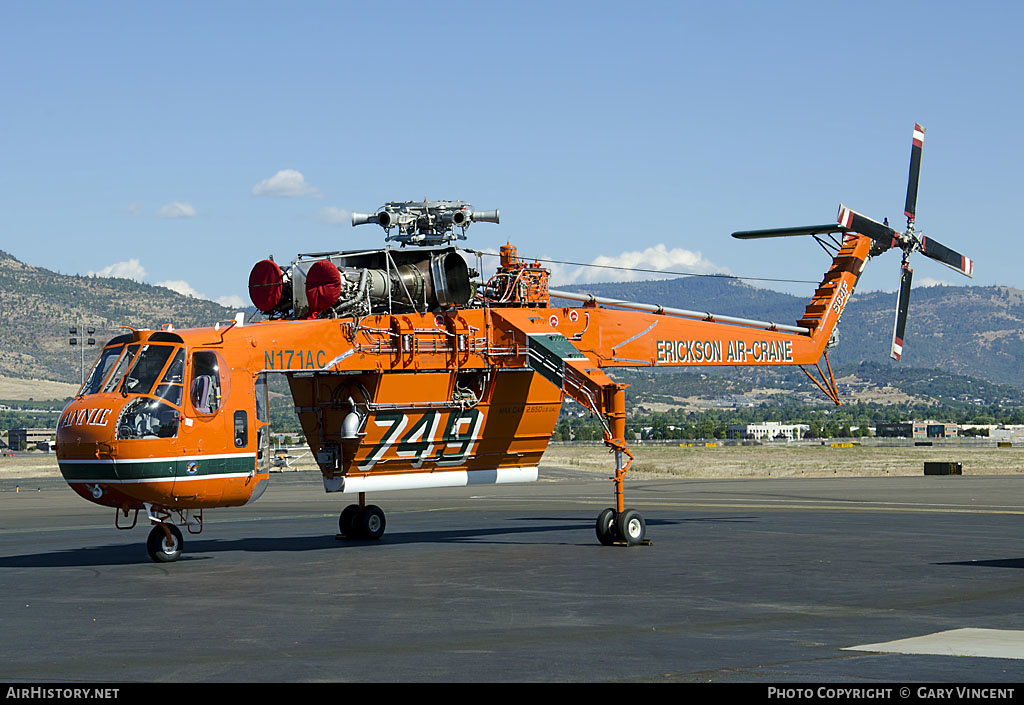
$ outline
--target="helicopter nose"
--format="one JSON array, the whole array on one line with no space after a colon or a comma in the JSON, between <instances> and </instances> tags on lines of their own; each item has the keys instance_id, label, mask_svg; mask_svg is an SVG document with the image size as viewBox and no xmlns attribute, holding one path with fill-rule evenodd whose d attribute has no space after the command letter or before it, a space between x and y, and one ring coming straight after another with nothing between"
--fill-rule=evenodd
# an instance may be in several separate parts
<instances>
[{"instance_id":1,"label":"helicopter nose","mask_svg":"<svg viewBox=\"0 0 1024 705\"><path fill-rule=\"evenodd\" d=\"M69 404L62 413L58 421L57 430L57 461L108 458L112 457L113 449L111 442L114 437L114 429L119 410L114 403L107 401L89 400L78 400Z\"/></svg>"},{"instance_id":2,"label":"helicopter nose","mask_svg":"<svg viewBox=\"0 0 1024 705\"><path fill-rule=\"evenodd\" d=\"M132 501L113 487L103 483L115 480L113 463L115 456L114 429L120 410L115 400L79 399L69 404L62 413L58 421L57 434L57 456L60 472L70 487L83 497L98 504L110 506L124 506Z\"/></svg>"}]
</instances>

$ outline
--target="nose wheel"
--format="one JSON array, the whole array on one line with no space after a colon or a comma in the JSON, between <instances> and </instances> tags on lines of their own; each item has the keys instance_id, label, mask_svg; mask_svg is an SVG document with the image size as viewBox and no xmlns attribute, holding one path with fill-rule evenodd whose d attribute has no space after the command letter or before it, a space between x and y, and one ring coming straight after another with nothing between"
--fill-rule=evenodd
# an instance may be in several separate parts
<instances>
[{"instance_id":1,"label":"nose wheel","mask_svg":"<svg viewBox=\"0 0 1024 705\"><path fill-rule=\"evenodd\" d=\"M147 550L152 560L159 563L167 563L177 561L181 556L184 542L181 532L174 524L160 523L153 527L147 539Z\"/></svg>"}]
</instances>

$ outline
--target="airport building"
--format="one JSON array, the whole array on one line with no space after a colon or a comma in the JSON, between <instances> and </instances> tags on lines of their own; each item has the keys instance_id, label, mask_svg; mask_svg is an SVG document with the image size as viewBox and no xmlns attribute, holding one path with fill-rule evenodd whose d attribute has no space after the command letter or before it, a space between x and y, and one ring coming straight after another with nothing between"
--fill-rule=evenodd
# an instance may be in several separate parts
<instances>
[{"instance_id":1,"label":"airport building","mask_svg":"<svg viewBox=\"0 0 1024 705\"><path fill-rule=\"evenodd\" d=\"M12 450L23 451L40 443L50 443L56 432L54 429L35 429L15 428L8 431L8 444Z\"/></svg>"},{"instance_id":2,"label":"airport building","mask_svg":"<svg viewBox=\"0 0 1024 705\"><path fill-rule=\"evenodd\" d=\"M955 438L959 436L959 426L954 423L936 422L937 421L916 421L897 423L881 423L876 425L876 437L898 437L919 439L938 438Z\"/></svg>"},{"instance_id":3,"label":"airport building","mask_svg":"<svg viewBox=\"0 0 1024 705\"><path fill-rule=\"evenodd\" d=\"M801 440L805 433L810 430L809 425L801 424L784 425L778 422L761 422L763 423L733 425L727 426L727 438L738 439L773 440Z\"/></svg>"}]
</instances>

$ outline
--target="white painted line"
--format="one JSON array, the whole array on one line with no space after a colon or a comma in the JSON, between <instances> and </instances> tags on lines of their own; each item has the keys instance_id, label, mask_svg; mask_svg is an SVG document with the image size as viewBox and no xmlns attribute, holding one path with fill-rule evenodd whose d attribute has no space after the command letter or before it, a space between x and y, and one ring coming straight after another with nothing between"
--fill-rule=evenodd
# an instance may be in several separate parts
<instances>
[{"instance_id":1,"label":"white painted line","mask_svg":"<svg viewBox=\"0 0 1024 705\"><path fill-rule=\"evenodd\" d=\"M907 654L916 654L983 657L989 658L1024 659L1024 631L969 628L962 628L916 637L881 643L847 647L843 650Z\"/></svg>"}]
</instances>

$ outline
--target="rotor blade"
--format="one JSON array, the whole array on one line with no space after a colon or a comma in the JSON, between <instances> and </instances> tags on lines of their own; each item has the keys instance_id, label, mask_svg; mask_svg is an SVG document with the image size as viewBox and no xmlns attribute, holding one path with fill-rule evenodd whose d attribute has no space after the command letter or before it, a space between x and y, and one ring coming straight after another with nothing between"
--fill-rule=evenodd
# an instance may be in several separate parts
<instances>
[{"instance_id":1,"label":"rotor blade","mask_svg":"<svg viewBox=\"0 0 1024 705\"><path fill-rule=\"evenodd\" d=\"M889 227L860 214L841 204L840 207L837 222L845 228L871 238L889 247L897 245L896 231Z\"/></svg>"},{"instance_id":2,"label":"rotor blade","mask_svg":"<svg viewBox=\"0 0 1024 705\"><path fill-rule=\"evenodd\" d=\"M920 124L915 124L913 133L911 157L908 181L908 186L905 210L905 214L909 222L913 222L916 217L916 208L921 162L925 130Z\"/></svg>"},{"instance_id":3,"label":"rotor blade","mask_svg":"<svg viewBox=\"0 0 1024 705\"><path fill-rule=\"evenodd\" d=\"M966 257L930 238L922 237L921 242L920 251L926 256L940 262L961 273L969 277L973 277L973 261Z\"/></svg>"},{"instance_id":4,"label":"rotor blade","mask_svg":"<svg viewBox=\"0 0 1024 705\"><path fill-rule=\"evenodd\" d=\"M897 361L901 360L909 302L909 298L911 289L912 271L905 262L901 271L901 282L898 297L891 349L891 357Z\"/></svg>"},{"instance_id":5,"label":"rotor blade","mask_svg":"<svg viewBox=\"0 0 1024 705\"><path fill-rule=\"evenodd\" d=\"M732 232L732 237L740 239L751 239L809 235L846 232L846 228L837 224L821 224L823 225L804 226L800 226L788 228L765 229Z\"/></svg>"}]
</instances>

